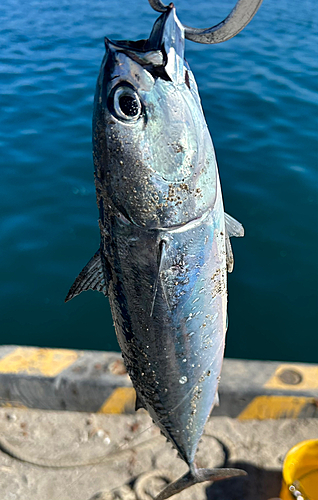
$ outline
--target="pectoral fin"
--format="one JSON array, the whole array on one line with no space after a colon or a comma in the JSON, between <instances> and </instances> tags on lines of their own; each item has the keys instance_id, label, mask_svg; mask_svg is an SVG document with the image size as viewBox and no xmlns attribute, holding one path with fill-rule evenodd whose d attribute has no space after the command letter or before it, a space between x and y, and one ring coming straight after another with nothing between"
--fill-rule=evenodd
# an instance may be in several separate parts
<instances>
[{"instance_id":1,"label":"pectoral fin","mask_svg":"<svg viewBox=\"0 0 318 500\"><path fill-rule=\"evenodd\" d=\"M230 237L234 236L237 237L244 237L244 229L241 223L240 223L228 214L224 213L225 223L225 236L226 256L227 270L230 274L233 270L234 264L234 259L231 245L230 241Z\"/></svg>"},{"instance_id":2,"label":"pectoral fin","mask_svg":"<svg viewBox=\"0 0 318 500\"><path fill-rule=\"evenodd\" d=\"M91 290L96 290L102 292L107 297L108 287L105 278L101 259L100 250L98 250L92 258L80 273L74 282L67 295L65 301L66 302L70 300L84 291Z\"/></svg>"},{"instance_id":3,"label":"pectoral fin","mask_svg":"<svg viewBox=\"0 0 318 500\"><path fill-rule=\"evenodd\" d=\"M162 268L163 261L165 256L166 241L162 239L159 243L158 256L158 272L155 280L154 287L153 286L154 291L150 314L150 316L152 316L155 302L157 294L158 289L158 285ZM169 310L170 306L168 301L167 298L164 287L163 288L164 294Z\"/></svg>"}]
</instances>

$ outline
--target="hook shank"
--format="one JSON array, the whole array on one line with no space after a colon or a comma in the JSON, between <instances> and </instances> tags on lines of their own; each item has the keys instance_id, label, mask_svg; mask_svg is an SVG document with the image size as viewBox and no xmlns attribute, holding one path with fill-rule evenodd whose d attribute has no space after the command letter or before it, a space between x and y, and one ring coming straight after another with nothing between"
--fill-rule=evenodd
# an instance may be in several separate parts
<instances>
[{"instance_id":1,"label":"hook shank","mask_svg":"<svg viewBox=\"0 0 318 500\"><path fill-rule=\"evenodd\" d=\"M185 37L190 40L198 43L211 44L220 43L230 39L236 35L249 23L256 13L262 2L262 0L238 0L236 4L228 16L221 22L214 26L205 29L195 28L184 26L185 30ZM149 0L150 5L156 10L160 12L164 12L173 5L166 6L159 0Z\"/></svg>"}]
</instances>

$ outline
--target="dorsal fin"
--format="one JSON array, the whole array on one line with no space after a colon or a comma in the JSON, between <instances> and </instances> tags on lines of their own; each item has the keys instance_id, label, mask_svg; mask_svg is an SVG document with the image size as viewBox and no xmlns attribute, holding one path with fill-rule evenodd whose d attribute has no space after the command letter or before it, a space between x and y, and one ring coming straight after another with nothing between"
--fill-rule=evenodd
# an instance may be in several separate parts
<instances>
[{"instance_id":1,"label":"dorsal fin","mask_svg":"<svg viewBox=\"0 0 318 500\"><path fill-rule=\"evenodd\" d=\"M228 214L224 212L225 226L225 236L226 254L226 258L227 270L230 274L233 270L234 264L234 259L231 245L230 241L230 237L234 236L237 237L244 237L244 229L241 223L239 222Z\"/></svg>"},{"instance_id":2,"label":"dorsal fin","mask_svg":"<svg viewBox=\"0 0 318 500\"><path fill-rule=\"evenodd\" d=\"M74 282L69 291L65 299L65 303L70 300L84 291L91 290L96 290L102 292L107 297L108 287L104 275L100 252L100 249L99 249L80 273Z\"/></svg>"}]
</instances>

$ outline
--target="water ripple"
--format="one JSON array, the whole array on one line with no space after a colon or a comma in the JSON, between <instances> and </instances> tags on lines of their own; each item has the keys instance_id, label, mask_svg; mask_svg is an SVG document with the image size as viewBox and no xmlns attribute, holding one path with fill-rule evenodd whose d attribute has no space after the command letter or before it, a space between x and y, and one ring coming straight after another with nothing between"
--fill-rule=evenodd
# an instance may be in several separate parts
<instances>
[{"instance_id":1,"label":"water ripple","mask_svg":"<svg viewBox=\"0 0 318 500\"><path fill-rule=\"evenodd\" d=\"M0 292L2 332L0 342L88 348L117 349L107 300L90 293L65 306L63 299L75 276L96 250L99 243L91 151L91 120L94 89L100 63L104 52L103 37L136 39L147 37L156 15L145 0L131 2L96 0L93 7L89 0L31 1L4 0L1 5L0 46L1 167L0 200L1 207L0 238L2 259ZM316 361L315 336L317 332L317 252L318 248L317 173L317 0L266 0L250 25L235 38L224 44L208 46L187 42L187 58L198 82L205 112L215 145L219 164L226 210L244 223L247 237L233 243L236 261L235 272L229 278L229 309L230 325L227 344L227 355L237 357ZM211 0L178 3L178 13L184 23L203 27L223 19L234 4L234 0L215 1L211 9ZM86 335L92 328L91 317L96 335Z\"/></svg>"}]
</instances>

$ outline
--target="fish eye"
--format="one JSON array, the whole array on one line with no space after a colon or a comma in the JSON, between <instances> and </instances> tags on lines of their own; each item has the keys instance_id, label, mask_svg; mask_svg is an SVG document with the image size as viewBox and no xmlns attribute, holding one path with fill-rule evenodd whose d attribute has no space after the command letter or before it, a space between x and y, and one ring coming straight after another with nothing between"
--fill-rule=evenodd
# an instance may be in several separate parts
<instances>
[{"instance_id":1,"label":"fish eye","mask_svg":"<svg viewBox=\"0 0 318 500\"><path fill-rule=\"evenodd\" d=\"M116 88L113 95L113 109L115 114L119 119L132 122L138 120L141 114L142 110L142 106L139 97L137 93L134 89L130 87L125 85Z\"/></svg>"}]
</instances>

